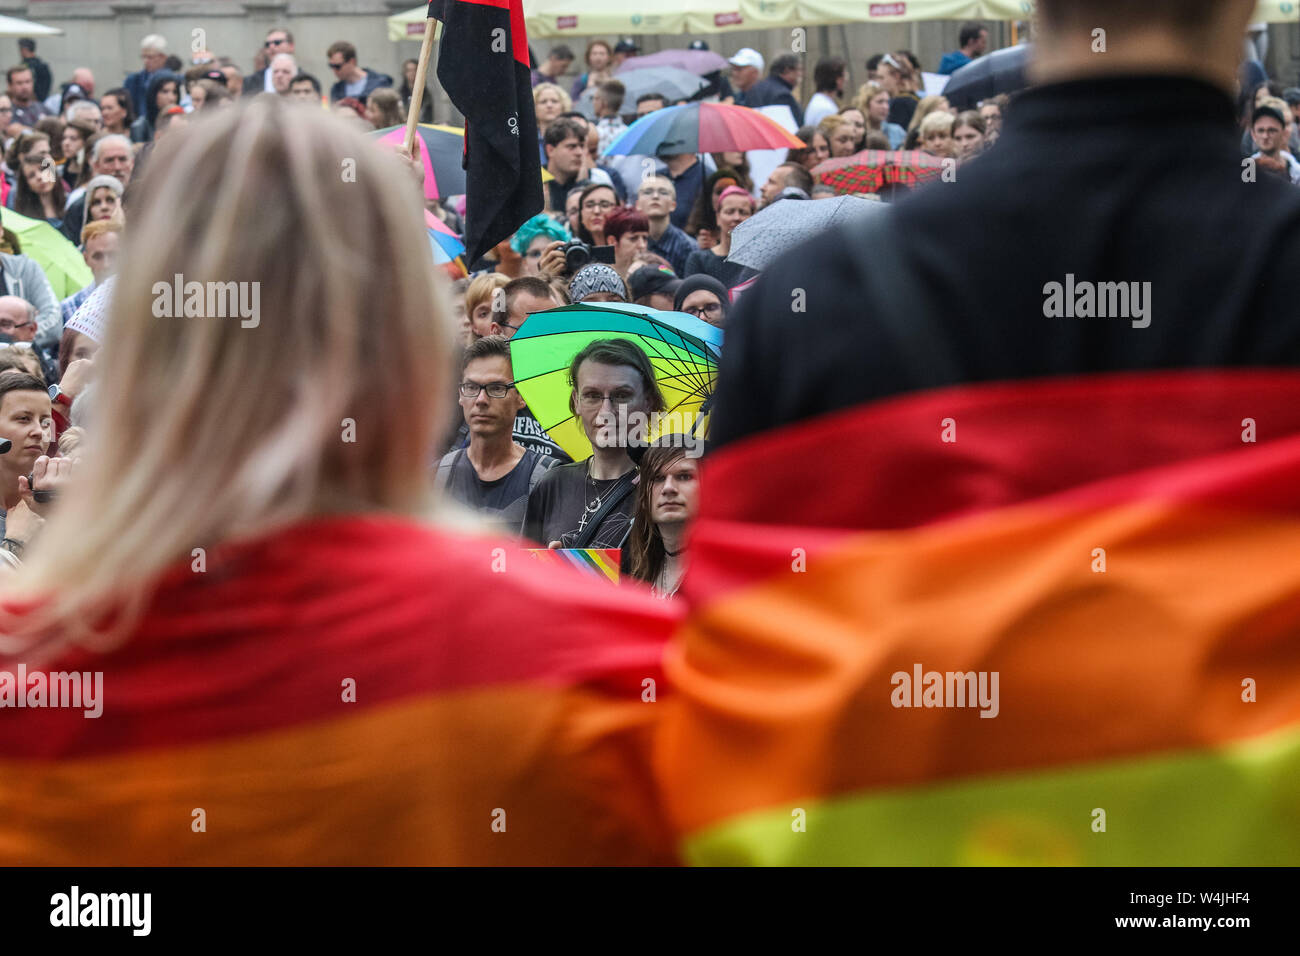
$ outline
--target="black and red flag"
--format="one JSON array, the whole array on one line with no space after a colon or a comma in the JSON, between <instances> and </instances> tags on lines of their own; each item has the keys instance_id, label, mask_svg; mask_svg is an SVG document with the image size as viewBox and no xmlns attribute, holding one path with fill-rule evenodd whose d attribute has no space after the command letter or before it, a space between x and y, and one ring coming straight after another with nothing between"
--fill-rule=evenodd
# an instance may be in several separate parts
<instances>
[{"instance_id":1,"label":"black and red flag","mask_svg":"<svg viewBox=\"0 0 1300 956\"><path fill-rule=\"evenodd\" d=\"M430 0L428 15L444 24L436 75L455 107L465 116L465 167L467 171L466 245L468 263L473 263L532 216L542 211L544 205L536 122L532 103L530 63L522 0Z\"/></svg>"}]
</instances>

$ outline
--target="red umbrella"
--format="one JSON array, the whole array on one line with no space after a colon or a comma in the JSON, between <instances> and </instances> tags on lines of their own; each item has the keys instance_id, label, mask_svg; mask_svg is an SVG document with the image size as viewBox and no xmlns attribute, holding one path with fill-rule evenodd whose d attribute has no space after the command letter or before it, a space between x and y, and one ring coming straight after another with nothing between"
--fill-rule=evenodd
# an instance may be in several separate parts
<instances>
[{"instance_id":1,"label":"red umbrella","mask_svg":"<svg viewBox=\"0 0 1300 956\"><path fill-rule=\"evenodd\" d=\"M945 168L945 159L919 151L897 151L865 150L851 156L825 160L811 171L814 179L833 187L838 194L876 193L886 185L902 185L910 187L941 178Z\"/></svg>"}]
</instances>

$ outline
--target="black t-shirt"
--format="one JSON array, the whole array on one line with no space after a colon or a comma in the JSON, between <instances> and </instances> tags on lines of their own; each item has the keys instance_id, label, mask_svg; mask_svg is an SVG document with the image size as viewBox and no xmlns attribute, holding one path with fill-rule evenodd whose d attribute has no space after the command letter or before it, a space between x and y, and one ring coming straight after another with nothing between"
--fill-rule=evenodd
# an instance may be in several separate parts
<instances>
[{"instance_id":1,"label":"black t-shirt","mask_svg":"<svg viewBox=\"0 0 1300 956\"><path fill-rule=\"evenodd\" d=\"M602 502L618 483L620 479L588 480L588 461L555 466L545 474L529 496L523 524L523 536L544 548L557 539L566 547L571 546L584 512L599 497ZM623 548L631 525L635 501L635 486L620 503L603 518L596 534L586 547L593 548Z\"/></svg>"},{"instance_id":2,"label":"black t-shirt","mask_svg":"<svg viewBox=\"0 0 1300 956\"><path fill-rule=\"evenodd\" d=\"M446 490L452 498L483 514L489 521L500 526L504 533L518 535L521 529L532 476L539 466L544 469L552 468L554 463L528 449L515 467L503 477L489 481L481 480L464 449L451 453L452 459L446 480Z\"/></svg>"},{"instance_id":3,"label":"black t-shirt","mask_svg":"<svg viewBox=\"0 0 1300 956\"><path fill-rule=\"evenodd\" d=\"M572 461L571 457L558 445L540 425L529 409L526 407L518 413L513 426L513 440L528 449L534 451L542 457L549 458L558 463L567 463Z\"/></svg>"}]
</instances>

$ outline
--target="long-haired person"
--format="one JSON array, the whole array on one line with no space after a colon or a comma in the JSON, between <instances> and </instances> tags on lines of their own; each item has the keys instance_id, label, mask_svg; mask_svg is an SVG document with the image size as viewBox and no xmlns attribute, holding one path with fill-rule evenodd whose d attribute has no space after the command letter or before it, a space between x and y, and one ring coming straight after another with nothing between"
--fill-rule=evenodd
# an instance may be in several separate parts
<instances>
[{"instance_id":1,"label":"long-haired person","mask_svg":"<svg viewBox=\"0 0 1300 956\"><path fill-rule=\"evenodd\" d=\"M672 617L653 599L593 588L580 577L522 556L508 540L428 524L435 436L450 420L452 332L422 223L420 194L397 159L329 114L259 96L162 141L132 204L133 226L107 318L83 463L15 575L0 582L0 667L102 672L102 723L68 707L7 710L0 724L0 864L659 863L673 859L644 773L651 708L640 701L641 680L655 676ZM174 276L209 290L228 282L224 307L208 297L203 316L175 312ZM338 176L340 160L357 158L355 183ZM358 244L385 251L379 260L355 255Z\"/></svg>"},{"instance_id":2,"label":"long-haired person","mask_svg":"<svg viewBox=\"0 0 1300 956\"><path fill-rule=\"evenodd\" d=\"M366 102L367 117L376 130L404 124L406 120L406 111L398 91L388 87L381 87L370 94Z\"/></svg>"},{"instance_id":3,"label":"long-haired person","mask_svg":"<svg viewBox=\"0 0 1300 956\"><path fill-rule=\"evenodd\" d=\"M15 184L6 200L6 206L26 217L43 220L57 228L62 224L66 194L51 152L51 144L48 135L42 132L29 132L18 136L10 147L6 160L11 169L15 171Z\"/></svg>"},{"instance_id":4,"label":"long-haired person","mask_svg":"<svg viewBox=\"0 0 1300 956\"><path fill-rule=\"evenodd\" d=\"M656 443L645 452L639 466L639 481L636 489L634 517L628 543L630 576L650 585L652 593L659 598L671 598L677 591L685 574L690 526L699 512L699 478L698 459L687 455L685 446Z\"/></svg>"},{"instance_id":5,"label":"long-haired person","mask_svg":"<svg viewBox=\"0 0 1300 956\"><path fill-rule=\"evenodd\" d=\"M862 85L853 100L853 104L866 117L868 134L874 130L882 133L888 138L888 149L895 150L902 148L908 134L903 127L888 121L891 99L889 92L877 83L870 82Z\"/></svg>"}]
</instances>

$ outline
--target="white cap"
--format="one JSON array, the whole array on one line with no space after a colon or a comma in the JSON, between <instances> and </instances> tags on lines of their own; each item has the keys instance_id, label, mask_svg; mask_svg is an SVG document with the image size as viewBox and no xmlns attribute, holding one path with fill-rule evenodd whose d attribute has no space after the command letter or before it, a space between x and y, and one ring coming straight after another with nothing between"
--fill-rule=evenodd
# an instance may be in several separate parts
<instances>
[{"instance_id":1,"label":"white cap","mask_svg":"<svg viewBox=\"0 0 1300 956\"><path fill-rule=\"evenodd\" d=\"M729 63L734 66L741 67L756 67L760 73L764 71L764 58L759 52L751 48L743 48L730 58Z\"/></svg>"}]
</instances>

